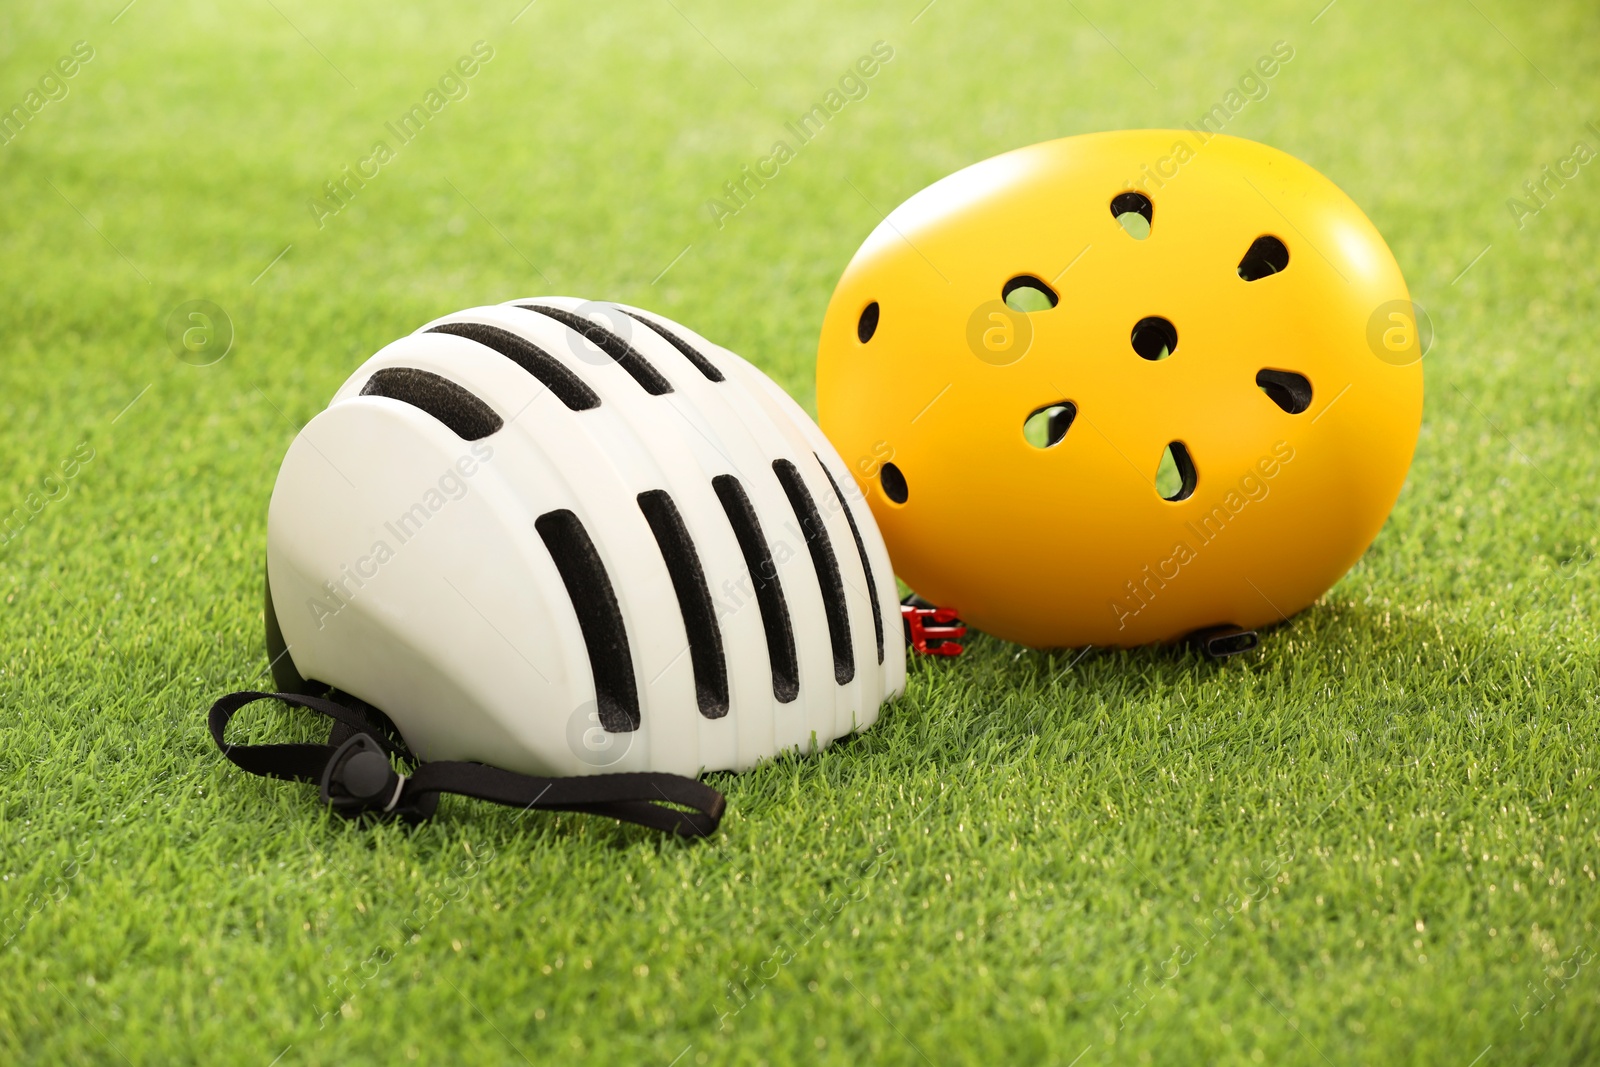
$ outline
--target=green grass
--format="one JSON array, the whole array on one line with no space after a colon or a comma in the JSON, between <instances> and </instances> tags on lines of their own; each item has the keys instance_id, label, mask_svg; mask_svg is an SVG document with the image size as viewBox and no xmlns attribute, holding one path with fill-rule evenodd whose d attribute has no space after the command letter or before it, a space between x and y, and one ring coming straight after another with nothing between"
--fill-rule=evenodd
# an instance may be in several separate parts
<instances>
[{"instance_id":1,"label":"green grass","mask_svg":"<svg viewBox=\"0 0 1600 1067\"><path fill-rule=\"evenodd\" d=\"M303 0L211 5L117 0L0 11L0 105L11 106L80 38L97 54L0 155L0 518L81 447L91 458L0 552L0 1061L40 1063L870 1063L1579 1063L1600 1055L1596 608L1600 162L1590 164L1519 230L1505 201L1582 139L1598 150L1600 22L1591 5L1345 1L1252 8L1209 0L1154 5L939 2L768 11L705 0L606 6L540 0L510 25L521 0L410 12ZM449 801L426 827L358 829L320 812L312 791L249 778L221 759L202 727L210 698L261 678L260 570L267 498L286 445L362 358L431 317L465 306L554 291L647 304L750 356L808 405L816 331L834 279L881 212L954 167L1056 135L1197 119L1279 38L1296 56L1228 128L1301 156L1346 189L1383 230L1438 330L1416 463L1392 519L1362 563L1311 610L1266 635L1259 655L1218 667L1176 650L1047 655L980 638L957 663L915 663L907 695L870 731L823 754L716 779L732 811L716 840L691 846L601 821ZM719 231L704 206L880 38L897 52L858 100ZM319 231L305 203L481 38L496 55L428 128ZM168 311L189 298L222 305L238 330L233 352L208 368L175 360L162 335Z\"/></svg>"}]
</instances>

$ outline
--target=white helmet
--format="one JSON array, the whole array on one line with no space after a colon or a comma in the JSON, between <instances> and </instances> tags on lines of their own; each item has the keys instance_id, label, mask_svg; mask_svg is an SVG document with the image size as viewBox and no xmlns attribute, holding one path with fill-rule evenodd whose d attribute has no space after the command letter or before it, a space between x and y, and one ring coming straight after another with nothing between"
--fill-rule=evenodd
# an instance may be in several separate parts
<instances>
[{"instance_id":1,"label":"white helmet","mask_svg":"<svg viewBox=\"0 0 1600 1067\"><path fill-rule=\"evenodd\" d=\"M470 309L431 322L368 359L292 443L279 473L268 517L266 625L275 678L284 692L336 691L383 712L421 760L472 761L523 774L556 776L744 769L783 751L812 750L875 722L881 704L904 689L905 666L895 582L884 543L843 462L804 411L753 365L674 322L622 305L547 296Z\"/></svg>"}]
</instances>

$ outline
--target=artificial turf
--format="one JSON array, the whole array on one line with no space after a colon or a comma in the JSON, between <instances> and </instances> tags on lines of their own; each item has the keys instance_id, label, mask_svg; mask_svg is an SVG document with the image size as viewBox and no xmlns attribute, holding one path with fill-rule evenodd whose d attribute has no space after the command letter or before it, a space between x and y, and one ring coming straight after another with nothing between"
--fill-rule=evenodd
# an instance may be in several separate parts
<instances>
[{"instance_id":1,"label":"artificial turf","mask_svg":"<svg viewBox=\"0 0 1600 1067\"><path fill-rule=\"evenodd\" d=\"M94 53L0 152L0 520L21 513L0 549L0 1061L38 1063L956 1063L1578 1063L1600 1056L1596 795L1596 345L1600 163L1585 164L1530 214L1507 206L1582 141L1600 150L1600 14L1580 3L1164 3L815 5L483 3L408 10L291 0L226 5L113 0L0 9L0 107L10 109L81 39ZM1415 464L1391 520L1360 564L1316 606L1266 633L1259 653L1218 666L1177 649L1045 654L978 637L959 661L913 663L908 690L873 729L822 754L713 778L731 807L716 839L689 845L604 821L447 800L429 825L359 829L319 810L312 791L243 776L217 754L201 722L210 698L265 681L260 592L266 504L285 447L361 359L432 317L467 306L556 291L650 306L749 356L809 406L816 330L837 272L884 211L948 171L1006 149L1075 132L1193 122L1280 40L1295 56L1227 128L1302 157L1344 188L1384 232L1437 331ZM827 127L719 227L706 207L881 39L894 55ZM237 334L230 353L209 367L179 361L165 337L171 309L197 298L224 308ZM494 53L409 144L385 132L480 39ZM322 225L306 203L382 139L394 155ZM309 736L288 714L267 713L254 732Z\"/></svg>"}]
</instances>

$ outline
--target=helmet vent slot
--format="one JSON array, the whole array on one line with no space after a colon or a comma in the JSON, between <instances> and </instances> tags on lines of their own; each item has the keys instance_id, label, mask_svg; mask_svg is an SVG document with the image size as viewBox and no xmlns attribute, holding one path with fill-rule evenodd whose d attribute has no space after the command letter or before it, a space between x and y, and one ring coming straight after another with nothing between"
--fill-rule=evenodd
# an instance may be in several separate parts
<instances>
[{"instance_id":1,"label":"helmet vent slot","mask_svg":"<svg viewBox=\"0 0 1600 1067\"><path fill-rule=\"evenodd\" d=\"M724 382L724 374L701 353L667 328L631 312L623 311L630 317L640 322L667 341L695 366L706 379L713 382Z\"/></svg>"},{"instance_id":2,"label":"helmet vent slot","mask_svg":"<svg viewBox=\"0 0 1600 1067\"><path fill-rule=\"evenodd\" d=\"M600 399L582 380L558 360L523 338L506 330L488 324L468 322L451 322L433 327L424 332L459 336L490 348L511 360L550 389L563 404L573 411L588 410L600 406Z\"/></svg>"},{"instance_id":3,"label":"helmet vent slot","mask_svg":"<svg viewBox=\"0 0 1600 1067\"><path fill-rule=\"evenodd\" d=\"M845 594L839 564L822 518L798 468L786 458L773 461L772 467L787 496L803 532L819 583L829 632L836 682L841 685L849 683L856 675Z\"/></svg>"},{"instance_id":4,"label":"helmet vent slot","mask_svg":"<svg viewBox=\"0 0 1600 1067\"><path fill-rule=\"evenodd\" d=\"M870 341L875 334L879 322L880 312L880 307L877 301L873 301L864 308L859 317L857 327L857 333L859 341L864 344Z\"/></svg>"},{"instance_id":5,"label":"helmet vent slot","mask_svg":"<svg viewBox=\"0 0 1600 1067\"><path fill-rule=\"evenodd\" d=\"M771 667L774 696L780 703L793 702L798 695L798 666L794 634L784 594L770 550L751 501L737 478L731 475L721 475L713 479L713 487L722 505L743 554L750 580L754 587L765 634Z\"/></svg>"},{"instance_id":6,"label":"helmet vent slot","mask_svg":"<svg viewBox=\"0 0 1600 1067\"><path fill-rule=\"evenodd\" d=\"M1030 445L1040 449L1053 447L1063 439L1075 418L1077 410L1075 404L1070 401L1060 401L1034 410L1023 423L1023 435Z\"/></svg>"},{"instance_id":7,"label":"helmet vent slot","mask_svg":"<svg viewBox=\"0 0 1600 1067\"><path fill-rule=\"evenodd\" d=\"M1271 400L1287 413L1293 415L1301 414L1309 408L1313 396L1311 382L1303 375L1293 372L1262 368L1256 375L1255 382Z\"/></svg>"},{"instance_id":8,"label":"helmet vent slot","mask_svg":"<svg viewBox=\"0 0 1600 1067\"><path fill-rule=\"evenodd\" d=\"M1176 502L1189 498L1193 493L1197 483L1197 471L1186 447L1182 442L1174 441L1166 446L1159 463L1155 479L1155 486L1159 495L1167 501Z\"/></svg>"},{"instance_id":9,"label":"helmet vent slot","mask_svg":"<svg viewBox=\"0 0 1600 1067\"><path fill-rule=\"evenodd\" d=\"M908 498L908 485L903 473L896 464L889 462L880 467L879 477L880 485L887 498L897 504L904 504Z\"/></svg>"},{"instance_id":10,"label":"helmet vent slot","mask_svg":"<svg viewBox=\"0 0 1600 1067\"><path fill-rule=\"evenodd\" d=\"M641 717L629 645L621 612L604 564L579 518L572 511L563 509L547 513L535 520L535 527L546 546L569 594L588 652L596 692L597 710L601 725L608 732L630 732L639 729Z\"/></svg>"},{"instance_id":11,"label":"helmet vent slot","mask_svg":"<svg viewBox=\"0 0 1600 1067\"><path fill-rule=\"evenodd\" d=\"M429 414L464 440L477 441L502 429L502 419L478 396L460 385L441 376L421 369L405 367L387 367L376 371L362 388L360 395L384 397L406 403Z\"/></svg>"},{"instance_id":12,"label":"helmet vent slot","mask_svg":"<svg viewBox=\"0 0 1600 1067\"><path fill-rule=\"evenodd\" d=\"M818 461L845 515L852 534L868 587L868 598L871 603L878 660L880 664L884 662L884 638L882 609L871 564L853 511L841 491L839 485L818 455Z\"/></svg>"},{"instance_id":13,"label":"helmet vent slot","mask_svg":"<svg viewBox=\"0 0 1600 1067\"><path fill-rule=\"evenodd\" d=\"M518 308L535 312L555 320L581 336L591 345L620 365L650 395L663 395L673 391L670 382L624 339L601 324L564 309L531 304L518 304Z\"/></svg>"},{"instance_id":14,"label":"helmet vent slot","mask_svg":"<svg viewBox=\"0 0 1600 1067\"><path fill-rule=\"evenodd\" d=\"M1159 317L1146 317L1136 323L1130 334L1131 345L1137 354L1146 360L1155 361L1163 360L1174 354L1178 343L1178 335L1175 327L1169 320Z\"/></svg>"},{"instance_id":15,"label":"helmet vent slot","mask_svg":"<svg viewBox=\"0 0 1600 1067\"><path fill-rule=\"evenodd\" d=\"M729 708L729 691L725 657L714 605L699 557L686 526L670 495L661 489L638 494L637 501L654 535L672 581L684 622L700 713L707 719L725 717Z\"/></svg>"},{"instance_id":16,"label":"helmet vent slot","mask_svg":"<svg viewBox=\"0 0 1600 1067\"><path fill-rule=\"evenodd\" d=\"M1140 193L1128 191L1113 197L1110 203L1110 212L1119 225L1134 239L1143 240L1148 237L1153 227L1153 206L1149 198Z\"/></svg>"},{"instance_id":17,"label":"helmet vent slot","mask_svg":"<svg viewBox=\"0 0 1600 1067\"><path fill-rule=\"evenodd\" d=\"M1026 313L1045 311L1055 307L1059 302L1059 296L1052 287L1037 277L1023 274L1015 276L1006 282L1002 289L1002 300L1013 310Z\"/></svg>"},{"instance_id":18,"label":"helmet vent slot","mask_svg":"<svg viewBox=\"0 0 1600 1067\"><path fill-rule=\"evenodd\" d=\"M1283 271L1289 263L1289 250L1279 238L1269 235L1262 235L1251 244L1238 265L1238 275L1246 281L1255 281Z\"/></svg>"}]
</instances>

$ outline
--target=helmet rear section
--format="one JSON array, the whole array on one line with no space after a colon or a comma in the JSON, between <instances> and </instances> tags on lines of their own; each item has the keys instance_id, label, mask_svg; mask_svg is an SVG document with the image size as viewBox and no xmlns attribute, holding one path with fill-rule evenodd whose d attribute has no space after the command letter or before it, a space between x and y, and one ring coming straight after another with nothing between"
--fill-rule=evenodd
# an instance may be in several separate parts
<instances>
[{"instance_id":1,"label":"helmet rear section","mask_svg":"<svg viewBox=\"0 0 1600 1067\"><path fill-rule=\"evenodd\" d=\"M692 775L702 770L743 769L783 751L815 749L875 721L882 702L903 690L905 670L893 573L877 525L842 460L803 411L754 366L678 324L635 308L553 296L475 308L442 318L383 349L359 368L289 448L272 497L268 535L268 629L280 684L333 687L383 711L423 760L473 760L530 774L573 775L647 770Z\"/></svg>"}]
</instances>

